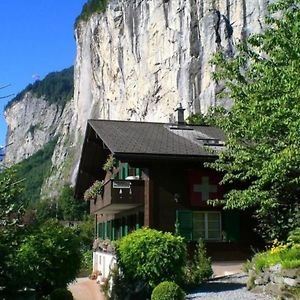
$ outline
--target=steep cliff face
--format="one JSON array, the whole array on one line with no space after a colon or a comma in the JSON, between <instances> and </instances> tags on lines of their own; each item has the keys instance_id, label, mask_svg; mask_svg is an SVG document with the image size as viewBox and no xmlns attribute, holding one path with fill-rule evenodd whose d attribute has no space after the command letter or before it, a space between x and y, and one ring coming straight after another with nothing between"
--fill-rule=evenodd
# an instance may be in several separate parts
<instances>
[{"instance_id":1,"label":"steep cliff face","mask_svg":"<svg viewBox=\"0 0 300 300\"><path fill-rule=\"evenodd\" d=\"M82 134L88 118L93 117L112 119L156 121L168 121L173 118L174 109L180 101L186 109L188 114L201 111L205 113L211 105L216 105L216 94L220 88L211 78L212 68L209 62L216 50L223 46L229 54L234 53L236 43L251 33L258 32L262 29L262 19L266 11L267 0L160 0L156 1L148 0L111 0L104 14L92 16L87 22L79 23L76 30L77 48L77 57L75 71L75 114L77 118L77 129Z\"/></svg>"},{"instance_id":2,"label":"steep cliff face","mask_svg":"<svg viewBox=\"0 0 300 300\"><path fill-rule=\"evenodd\" d=\"M24 95L22 100L15 103L8 107L5 111L5 117L8 124L7 141L7 150L5 158L5 162L9 165L20 161L27 158L41 148L55 136L62 112L62 107L55 104L49 104L42 96L41 98L34 96L30 91Z\"/></svg>"},{"instance_id":3,"label":"steep cliff face","mask_svg":"<svg viewBox=\"0 0 300 300\"><path fill-rule=\"evenodd\" d=\"M13 142L14 154L6 159L17 161L33 152L33 144L39 145L46 141L50 136L59 132L60 136L52 160L53 166L52 174L43 188L44 193L53 193L64 179L74 181L87 119L94 118L167 122L174 119L174 109L180 101L188 113L207 112L208 108L216 104L216 94L223 88L213 81L211 74L214 69L209 62L215 52L222 47L230 54L234 54L236 44L250 34L262 30L268 0L110 0L105 13L92 15L89 19L78 23L75 32L77 44L77 55L74 72L74 97L61 112L57 107L44 107L42 98L34 109L30 108L32 100L25 100L9 109L6 114L9 125L9 136L18 131L8 142ZM40 117L42 112L53 116L45 119L53 120L48 124L41 123ZM30 126L35 126L34 139L31 133ZM230 103L221 103L226 106Z\"/></svg>"},{"instance_id":4,"label":"steep cliff face","mask_svg":"<svg viewBox=\"0 0 300 300\"><path fill-rule=\"evenodd\" d=\"M60 135L61 127L65 122L62 117L67 102L72 98L74 89L74 74L73 67L57 72L53 72L49 74L43 79L30 84L13 99L8 103L4 112L5 118L8 125L7 136L6 142L7 148L5 159L5 163L9 165L17 163L27 158L36 152L57 135Z\"/></svg>"}]
</instances>

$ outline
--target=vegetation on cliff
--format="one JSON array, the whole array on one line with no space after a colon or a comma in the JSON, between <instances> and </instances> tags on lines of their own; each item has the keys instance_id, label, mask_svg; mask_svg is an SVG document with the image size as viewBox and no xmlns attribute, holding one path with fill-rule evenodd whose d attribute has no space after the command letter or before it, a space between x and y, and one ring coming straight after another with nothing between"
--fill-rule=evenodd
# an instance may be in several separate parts
<instances>
[{"instance_id":1,"label":"vegetation on cliff","mask_svg":"<svg viewBox=\"0 0 300 300\"><path fill-rule=\"evenodd\" d=\"M100 13L105 11L108 1L109 0L88 0L86 4L85 3L80 14L76 19L75 23L75 27L77 26L80 21L87 21L93 13Z\"/></svg>"},{"instance_id":2,"label":"vegetation on cliff","mask_svg":"<svg viewBox=\"0 0 300 300\"><path fill-rule=\"evenodd\" d=\"M40 199L40 191L45 179L48 177L51 166L51 159L55 146L57 142L57 138L55 138L49 142L41 149L27 159L24 160L17 165L17 178L23 181L24 190L23 194L25 199L29 202L34 202Z\"/></svg>"},{"instance_id":3,"label":"vegetation on cliff","mask_svg":"<svg viewBox=\"0 0 300 300\"><path fill-rule=\"evenodd\" d=\"M51 104L55 103L63 107L66 103L68 101L72 98L74 89L74 80L73 76L74 74L74 70L73 66L62 71L49 73L43 80L38 80L33 83L28 85L23 91L18 94L7 104L5 110L11 106L15 103L21 101L24 97L26 93L31 92L35 96L39 98L42 97Z\"/></svg>"}]
</instances>

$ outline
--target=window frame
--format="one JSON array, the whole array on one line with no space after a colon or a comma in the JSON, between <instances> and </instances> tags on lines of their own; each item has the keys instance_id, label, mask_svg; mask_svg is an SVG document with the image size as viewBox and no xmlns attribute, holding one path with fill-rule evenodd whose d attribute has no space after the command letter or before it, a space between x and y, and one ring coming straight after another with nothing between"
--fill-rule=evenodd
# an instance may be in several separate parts
<instances>
[{"instance_id":1,"label":"window frame","mask_svg":"<svg viewBox=\"0 0 300 300\"><path fill-rule=\"evenodd\" d=\"M203 231L200 226L196 227L197 219L197 214L202 214L202 218L204 219L204 236L202 239L209 242L214 242L222 241L222 227L223 229L222 220L222 212L213 210L176 210L176 216L175 231L178 231L179 234L185 238L190 241L195 241L200 238L201 231ZM208 234L209 230L208 221L208 214L217 214L218 218L219 225L218 232L219 236L215 238L211 238ZM197 235L196 232L200 232L200 234ZM177 226L178 223L178 228Z\"/></svg>"}]
</instances>

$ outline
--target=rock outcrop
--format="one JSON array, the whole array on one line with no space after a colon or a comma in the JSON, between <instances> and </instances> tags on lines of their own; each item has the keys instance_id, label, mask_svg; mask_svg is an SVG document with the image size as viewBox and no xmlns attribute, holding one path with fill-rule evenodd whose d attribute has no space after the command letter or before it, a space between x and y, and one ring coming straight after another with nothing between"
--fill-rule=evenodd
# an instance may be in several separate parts
<instances>
[{"instance_id":1,"label":"rock outcrop","mask_svg":"<svg viewBox=\"0 0 300 300\"><path fill-rule=\"evenodd\" d=\"M56 104L49 104L42 96L41 98L37 97L30 92L27 92L24 96L21 101L16 102L9 106L5 111L5 117L8 124L7 139L7 149L5 159L6 164L11 165L29 157L41 148L54 137L61 119L62 111L62 107Z\"/></svg>"},{"instance_id":2,"label":"rock outcrop","mask_svg":"<svg viewBox=\"0 0 300 300\"><path fill-rule=\"evenodd\" d=\"M31 144L43 143L39 129L34 130L34 137L40 137L38 143L29 131L30 126L41 128L46 139L56 130L50 126L59 126L57 130L61 133L53 158L53 175L49 179L45 190L49 191L59 181L68 177L76 178L76 167L81 149L81 145L88 118L95 118L167 122L174 119L174 109L180 101L188 114L207 111L209 107L217 103L216 94L223 88L211 79L214 68L209 62L215 52L222 47L230 54L234 54L237 42L252 33L262 31L267 2L266 0L110 0L105 13L92 15L89 19L78 23L75 32L77 44L77 55L74 72L74 98L66 107L64 113L49 105L45 114L56 114L61 117L59 123L53 121L48 127L41 122L41 115L44 108L42 98L34 113L27 109L29 102L24 97L24 104L20 103L6 111L9 128L8 136L18 132L12 146L17 154L7 158L15 162L33 153ZM58 120L55 115L52 120ZM229 103L222 103L225 107Z\"/></svg>"},{"instance_id":3,"label":"rock outcrop","mask_svg":"<svg viewBox=\"0 0 300 300\"><path fill-rule=\"evenodd\" d=\"M75 69L75 113L77 117L77 129L83 133L87 118L94 117L108 119L156 121L166 122L173 118L174 109L179 102L186 108L188 114L199 112L206 113L209 107L216 104L216 95L220 87L212 80L211 74L214 69L209 62L215 52L222 47L230 54L234 52L237 42L243 39L251 33L262 31L262 20L266 11L267 0L228 0L224 1L206 0L111 0L104 14L92 16L87 22L79 22L76 30L77 48L77 57Z\"/></svg>"}]
</instances>

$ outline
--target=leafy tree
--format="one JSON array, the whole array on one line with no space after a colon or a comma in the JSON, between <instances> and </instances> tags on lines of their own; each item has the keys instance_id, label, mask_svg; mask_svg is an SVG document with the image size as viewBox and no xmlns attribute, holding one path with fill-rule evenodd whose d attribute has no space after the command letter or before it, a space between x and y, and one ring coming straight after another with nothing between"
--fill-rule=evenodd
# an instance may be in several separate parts
<instances>
[{"instance_id":1,"label":"leafy tree","mask_svg":"<svg viewBox=\"0 0 300 300\"><path fill-rule=\"evenodd\" d=\"M56 201L56 199L44 199L40 201L38 201L32 205L33 208L35 212L35 217L37 224L42 224L49 220L50 219L56 219L61 220L62 218L62 213Z\"/></svg>"},{"instance_id":2,"label":"leafy tree","mask_svg":"<svg viewBox=\"0 0 300 300\"><path fill-rule=\"evenodd\" d=\"M56 288L64 288L67 284L75 279L80 268L81 262L80 241L74 229L65 227L54 220L50 220L43 224L34 232L25 237L21 245L17 251L16 262L19 271L18 278L20 286L25 286L35 288L40 294L47 295Z\"/></svg>"},{"instance_id":3,"label":"leafy tree","mask_svg":"<svg viewBox=\"0 0 300 300\"><path fill-rule=\"evenodd\" d=\"M186 120L189 125L212 126L214 126L218 123L217 122L218 119L223 117L226 112L225 108L221 107L210 107L210 108L207 113L208 114L202 114L201 112L190 115Z\"/></svg>"},{"instance_id":4,"label":"leafy tree","mask_svg":"<svg viewBox=\"0 0 300 300\"><path fill-rule=\"evenodd\" d=\"M62 219L65 220L82 220L82 219L86 210L86 203L75 198L74 195L74 189L68 185L64 185L60 194L58 198L58 206L60 210L62 213Z\"/></svg>"},{"instance_id":5,"label":"leafy tree","mask_svg":"<svg viewBox=\"0 0 300 300\"><path fill-rule=\"evenodd\" d=\"M91 249L93 244L95 232L95 224L94 217L91 215L87 216L84 216L83 220L79 225L79 235L84 249Z\"/></svg>"},{"instance_id":6,"label":"leafy tree","mask_svg":"<svg viewBox=\"0 0 300 300\"><path fill-rule=\"evenodd\" d=\"M20 240L22 229L22 218L24 211L23 203L22 203L20 195L22 191L21 181L16 178L16 169L14 168L4 169L0 175L0 286L7 286L14 276L13 265L15 250Z\"/></svg>"},{"instance_id":7,"label":"leafy tree","mask_svg":"<svg viewBox=\"0 0 300 300\"><path fill-rule=\"evenodd\" d=\"M285 239L289 231L295 227L299 226L300 178L300 137L299 133L300 123L300 78L299 74L300 66L300 0L280 0L269 6L270 15L266 19L266 28L263 33L252 36L239 46L237 55L229 58L226 52L220 52L214 57L213 62L217 67L216 80L224 83L226 88L223 96L233 99L233 106L230 112L218 121L218 125L227 133L227 148L212 166L219 171L225 172L222 182L229 184L234 183L235 188L228 192L225 198L226 207L244 209L255 207L260 223L261 234L267 239L274 238ZM281 219L276 218L280 215Z\"/></svg>"}]
</instances>

